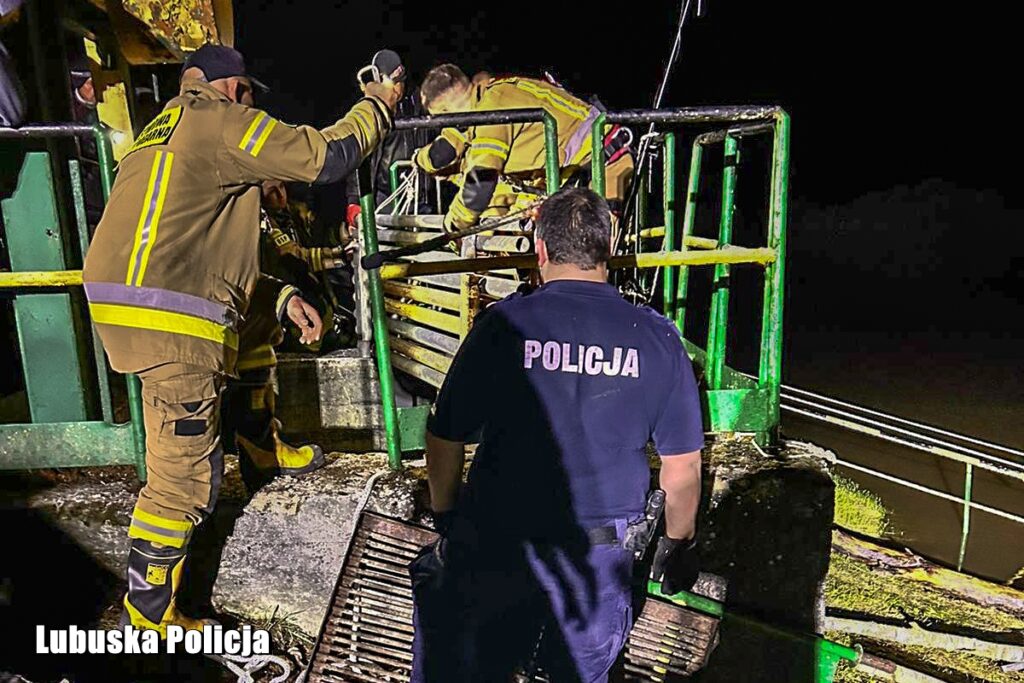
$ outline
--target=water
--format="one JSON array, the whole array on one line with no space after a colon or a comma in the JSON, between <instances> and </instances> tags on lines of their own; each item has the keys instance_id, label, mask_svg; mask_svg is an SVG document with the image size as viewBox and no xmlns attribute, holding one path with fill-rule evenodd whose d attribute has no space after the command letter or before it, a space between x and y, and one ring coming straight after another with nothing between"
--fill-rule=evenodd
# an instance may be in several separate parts
<instances>
[{"instance_id":1,"label":"water","mask_svg":"<svg viewBox=\"0 0 1024 683\"><path fill-rule=\"evenodd\" d=\"M825 332L816 334L791 334L785 380L788 384L1016 448L1024 448L1024 422L1021 418L1024 395L1018 343L1011 339L993 339L990 334L949 334L939 337L933 332L899 335L887 333L859 334L843 343L837 334ZM964 465L883 441L783 413L783 430L788 437L808 440L835 450L842 458L957 496L964 495ZM841 467L840 473L880 496L893 515L894 526L902 533L897 539L924 556L955 566L959 553L963 513L960 505ZM1010 579L1024 564L1024 526L974 509L964 570L999 581ZM1024 515L1024 482L975 469L973 500L1017 515Z\"/></svg>"}]
</instances>

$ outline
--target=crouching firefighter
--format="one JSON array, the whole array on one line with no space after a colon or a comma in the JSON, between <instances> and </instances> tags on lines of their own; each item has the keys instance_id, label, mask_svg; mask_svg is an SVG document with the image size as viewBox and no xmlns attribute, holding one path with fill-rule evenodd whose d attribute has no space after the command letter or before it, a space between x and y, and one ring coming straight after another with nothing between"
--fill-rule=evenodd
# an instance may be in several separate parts
<instances>
[{"instance_id":1,"label":"crouching firefighter","mask_svg":"<svg viewBox=\"0 0 1024 683\"><path fill-rule=\"evenodd\" d=\"M458 167L462 173L461 186L446 215L443 226L450 231L461 230L476 224L484 212L499 207L517 206L514 194L501 178L506 177L521 186L535 186L534 192L539 194L543 183L545 163L544 127L542 122L478 125L463 132L447 128L430 145L419 150L414 158L415 165L431 174L441 174ZM559 161L562 180L589 180L589 167L592 154L592 125L601 112L598 107L584 102L550 82L520 77L471 80L456 66L447 64L435 68L428 73L420 89L422 102L431 114L474 112L531 108L544 109L557 123ZM608 202L613 211L620 211L633 173L633 160L629 152L630 135L627 129L609 126L603 149L597 152L605 156Z\"/></svg>"},{"instance_id":2,"label":"crouching firefighter","mask_svg":"<svg viewBox=\"0 0 1024 683\"><path fill-rule=\"evenodd\" d=\"M284 124L252 106L255 81L247 76L241 53L227 47L207 45L194 52L184 64L180 94L142 131L123 161L85 262L83 278L91 315L114 370L135 373L141 378L148 478L134 509L129 532L131 543L123 622L165 633L169 623L198 628L201 623L181 614L174 605L192 532L213 510L224 468L220 438L221 394L227 377L237 376L238 325L247 312L258 275L260 184L265 179L326 183L343 179L369 154L390 127L393 96L387 87L372 91L335 124L322 130ZM320 337L320 316L301 297L291 296L277 309L299 327L306 342Z\"/></svg>"},{"instance_id":3,"label":"crouching firefighter","mask_svg":"<svg viewBox=\"0 0 1024 683\"><path fill-rule=\"evenodd\" d=\"M646 449L651 440L661 457L660 487L664 490L668 538L659 543L656 575L674 590L691 587L696 578L696 558L692 545L700 485L700 453L704 437L695 376L676 327L653 310L628 304L606 280L611 231L607 202L588 189L568 188L542 203L535 230L542 286L527 295L516 294L490 307L477 321L455 357L428 422L426 453L432 507L441 539L421 552L410 566L415 602L415 639L411 681L418 683L500 681L533 659L556 681L605 682L631 629L635 562L632 525L643 524L651 478ZM465 442L481 437L465 487L461 487Z\"/></svg>"}]
</instances>

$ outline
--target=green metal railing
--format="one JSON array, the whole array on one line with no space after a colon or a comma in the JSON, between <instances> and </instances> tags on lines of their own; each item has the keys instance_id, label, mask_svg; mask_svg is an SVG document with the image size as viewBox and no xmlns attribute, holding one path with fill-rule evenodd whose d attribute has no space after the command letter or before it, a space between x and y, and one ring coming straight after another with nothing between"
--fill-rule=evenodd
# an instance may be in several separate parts
<instances>
[{"instance_id":1,"label":"green metal railing","mask_svg":"<svg viewBox=\"0 0 1024 683\"><path fill-rule=\"evenodd\" d=\"M373 269L366 273L374 339L374 347L380 381L382 406L386 445L390 467L400 469L404 443L409 451L422 448L427 406L398 409L394 396L394 382L384 294L382 270ZM447 127L463 128L475 125L514 123L543 123L545 134L545 181L549 192L556 191L560 183L560 170L557 140L557 124L554 118L542 109L518 110L399 119L395 125L395 129L439 129ZM361 225L365 255L379 252L375 205L368 164L364 164L359 173L360 189ZM393 165L389 170L393 189L398 183L398 167ZM460 312L460 318L467 327L470 313L468 309ZM452 272L471 272L472 269Z\"/></svg>"},{"instance_id":2,"label":"green metal railing","mask_svg":"<svg viewBox=\"0 0 1024 683\"><path fill-rule=\"evenodd\" d=\"M77 420L56 422L38 419L47 401L45 397L35 401L30 391L31 424L0 424L0 469L23 469L134 464L141 480L145 480L145 434L142 416L141 389L138 377L127 375L127 400L131 418L128 424L115 424L105 356L94 329L90 325L93 347L92 363L96 375L102 421ZM59 242L61 234L70 234L70 227L61 227L59 219L57 185L50 171L50 155L46 152L26 152L18 188L13 201L24 190L30 203L38 197L42 204L54 208L53 214L41 218L46 225L32 225L30 231ZM0 129L0 140L52 139L91 136L97 147L99 175L104 201L108 201L113 183L114 162L109 138L102 127L79 124L47 124ZM0 290L15 291L17 297L67 297L47 293L82 284L81 270L23 270L0 273ZM71 159L68 164L77 241L84 259L89 241L79 160ZM85 391L67 383L69 378L53 377L53 368L26 362L23 367L27 386L39 384L45 379L51 384L66 382L55 391ZM33 320L28 316L19 320L19 343L25 343L22 325L51 323L49 319ZM71 318L64 316L56 319L68 325L67 338L77 344ZM22 293L26 290L44 290L40 293ZM18 226L7 225L8 234Z\"/></svg>"},{"instance_id":3,"label":"green metal railing","mask_svg":"<svg viewBox=\"0 0 1024 683\"><path fill-rule=\"evenodd\" d=\"M680 248L685 250L692 245L704 147L718 142L724 143L724 164L717 250L730 250L731 246L736 184L740 158L740 139L751 134L773 133L773 144L766 248L776 255L772 262L765 262L759 369L754 381L726 367L726 352L729 327L730 263L722 261L715 265L706 351L688 343L691 355L704 366L707 383L707 417L711 431L753 431L762 445L776 441L778 432L782 342L789 155L789 116L778 107L723 107L719 108L688 108L653 112L635 111L602 114L592 124L593 145L601 144L607 124L651 124L687 125L717 123L731 124L730 128L696 136L691 155ZM662 270L664 311L684 334L689 280L688 269L668 265ZM676 140L672 132L663 135L665 164L664 231L663 251L676 249L675 172ZM591 159L592 187L601 194L605 189L605 169L600 157Z\"/></svg>"},{"instance_id":4,"label":"green metal railing","mask_svg":"<svg viewBox=\"0 0 1024 683\"><path fill-rule=\"evenodd\" d=\"M814 653L814 680L818 683L831 683L837 668L842 661L857 664L861 657L856 649L829 640L821 636L784 629L743 614L726 610L723 604L715 600L687 591L669 596L662 595L660 582L648 581L648 595L667 600L721 620L726 623L733 623L745 629L760 632L775 638L808 646Z\"/></svg>"},{"instance_id":5,"label":"green metal railing","mask_svg":"<svg viewBox=\"0 0 1024 683\"><path fill-rule=\"evenodd\" d=\"M687 348L698 364L704 367L708 381L706 415L711 432L753 431L763 445L777 438L781 376L782 318L788 178L789 117L778 107L723 107L605 113L598 117L592 128L594 149L602 149L605 127L611 123L686 125L727 124L730 129L705 134L694 144L681 232L677 227L679 212L676 205L676 133L664 133L664 240L660 252L613 257L609 268L660 268L664 276L663 293L666 314L684 332L688 287L688 266L714 265L716 286L713 292L706 351L687 341ZM766 247L744 248L730 245L740 139L746 135L773 132L773 152ZM736 264L759 265L765 269L758 377L754 381L726 367L730 266ZM369 274L372 318L385 321L388 314L380 281L448 274L476 273L491 270L536 267L534 254L387 264ZM718 240L693 236L702 148L719 141L725 144L726 165ZM544 120L541 109L428 117L398 121L396 129L464 127L486 123ZM422 437L403 444L401 426L424 408L399 409L384 405L385 422L392 410L398 417L386 427L390 466L400 468L401 451L422 449ZM382 400L393 402L390 372L391 344L384 334L376 334L375 347L382 384ZM545 121L547 191L559 187L557 132L551 122ZM372 198L365 189L363 198L362 225L366 254L378 251ZM605 191L604 159L592 159L592 185L597 192ZM449 317L424 308L419 314L424 320L429 314L447 326ZM403 304L391 304L392 312L409 308ZM655 236L657 228L642 231Z\"/></svg>"}]
</instances>

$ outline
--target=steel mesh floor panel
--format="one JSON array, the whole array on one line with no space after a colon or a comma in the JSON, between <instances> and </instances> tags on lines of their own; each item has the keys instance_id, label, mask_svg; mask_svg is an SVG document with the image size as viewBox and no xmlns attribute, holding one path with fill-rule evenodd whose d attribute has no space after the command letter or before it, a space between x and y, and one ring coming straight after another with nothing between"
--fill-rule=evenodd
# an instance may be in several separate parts
<instances>
[{"instance_id":1,"label":"steel mesh floor panel","mask_svg":"<svg viewBox=\"0 0 1024 683\"><path fill-rule=\"evenodd\" d=\"M406 568L421 547L436 540L437 536L432 530L365 512L358 525L346 559L319 639L314 650L308 679L309 683L408 683L410 674L413 635L411 582ZM719 620L676 605L655 600L648 600L630 635L625 654L625 681L659 682L686 678L704 666L711 651L717 643ZM547 681L541 674L533 680Z\"/></svg>"}]
</instances>

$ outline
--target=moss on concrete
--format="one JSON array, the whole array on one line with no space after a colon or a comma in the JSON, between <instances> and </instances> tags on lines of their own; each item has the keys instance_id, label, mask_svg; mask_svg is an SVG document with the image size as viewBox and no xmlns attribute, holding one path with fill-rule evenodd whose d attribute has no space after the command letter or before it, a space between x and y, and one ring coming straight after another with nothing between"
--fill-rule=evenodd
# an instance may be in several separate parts
<instances>
[{"instance_id":1,"label":"moss on concrete","mask_svg":"<svg viewBox=\"0 0 1024 683\"><path fill-rule=\"evenodd\" d=\"M882 538L891 531L890 516L879 497L853 482L838 475L834 475L835 489L835 511L834 524L848 530L875 538Z\"/></svg>"},{"instance_id":2,"label":"moss on concrete","mask_svg":"<svg viewBox=\"0 0 1024 683\"><path fill-rule=\"evenodd\" d=\"M976 629L983 624L985 630L994 632L1024 630L1024 619L998 609L981 607L969 601L958 598L932 585L899 576L888 576L881 572L874 572L862 563L841 554L833 554L830 570L826 580L826 600L829 608L884 619L910 620L920 623L938 622L952 626L960 625Z\"/></svg>"}]
</instances>

